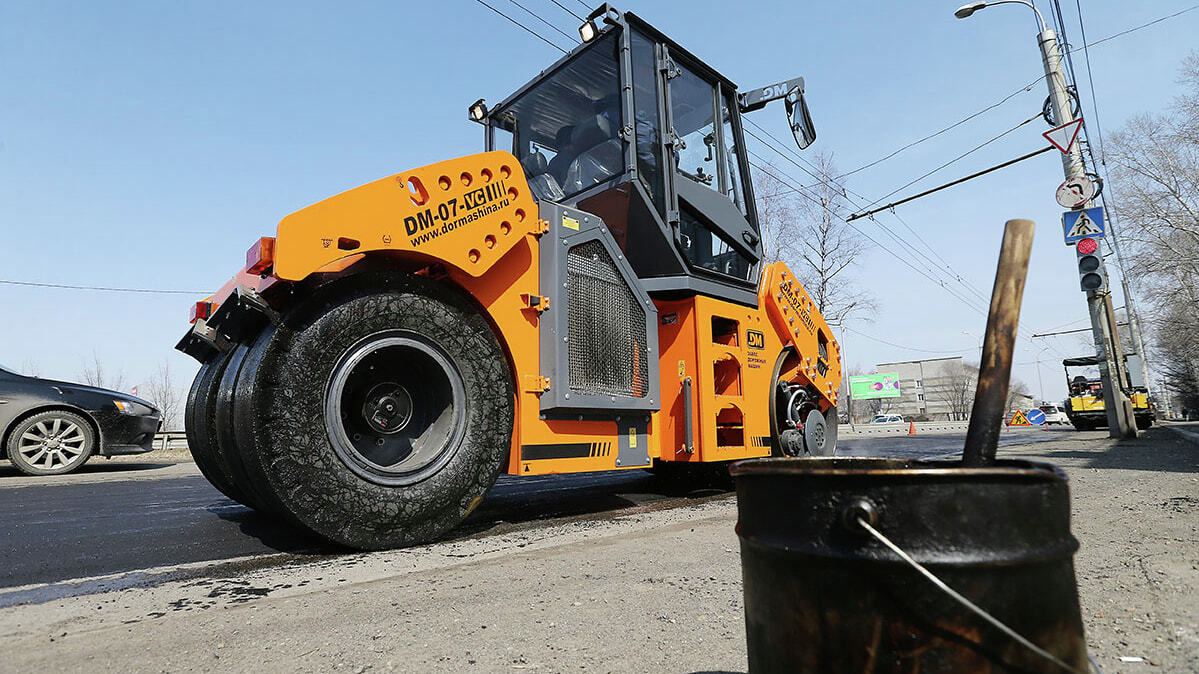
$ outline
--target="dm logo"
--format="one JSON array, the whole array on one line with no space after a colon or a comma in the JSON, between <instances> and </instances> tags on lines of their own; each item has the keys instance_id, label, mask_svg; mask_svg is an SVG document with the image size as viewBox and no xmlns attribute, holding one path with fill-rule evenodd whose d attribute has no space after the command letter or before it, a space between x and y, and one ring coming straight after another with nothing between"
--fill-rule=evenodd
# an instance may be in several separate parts
<instances>
[{"instance_id":1,"label":"dm logo","mask_svg":"<svg viewBox=\"0 0 1199 674\"><path fill-rule=\"evenodd\" d=\"M748 348L753 349L762 349L766 346L763 332L753 330L749 330L747 333L747 340L746 340Z\"/></svg>"}]
</instances>

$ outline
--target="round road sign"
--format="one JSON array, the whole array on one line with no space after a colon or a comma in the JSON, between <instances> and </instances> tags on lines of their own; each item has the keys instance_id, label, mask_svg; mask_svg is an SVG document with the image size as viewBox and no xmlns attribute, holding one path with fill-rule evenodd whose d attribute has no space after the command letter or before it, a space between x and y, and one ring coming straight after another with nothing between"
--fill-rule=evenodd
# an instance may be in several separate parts
<instances>
[{"instance_id":1,"label":"round road sign","mask_svg":"<svg viewBox=\"0 0 1199 674\"><path fill-rule=\"evenodd\" d=\"M1056 198L1060 205L1067 208L1074 208L1084 204L1095 196L1096 190L1095 183L1086 177L1078 177L1065 180L1057 189Z\"/></svg>"},{"instance_id":2,"label":"round road sign","mask_svg":"<svg viewBox=\"0 0 1199 674\"><path fill-rule=\"evenodd\" d=\"M1045 414L1042 410L1034 408L1027 412L1026 417L1029 422L1034 425L1044 424L1046 420Z\"/></svg>"}]
</instances>

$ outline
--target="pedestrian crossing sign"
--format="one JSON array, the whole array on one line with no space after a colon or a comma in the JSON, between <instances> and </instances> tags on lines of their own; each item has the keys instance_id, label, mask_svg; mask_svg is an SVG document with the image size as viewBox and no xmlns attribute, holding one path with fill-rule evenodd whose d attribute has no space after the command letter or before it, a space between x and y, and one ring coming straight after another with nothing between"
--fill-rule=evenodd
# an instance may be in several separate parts
<instances>
[{"instance_id":1,"label":"pedestrian crossing sign","mask_svg":"<svg viewBox=\"0 0 1199 674\"><path fill-rule=\"evenodd\" d=\"M1008 423L1009 426L1030 426L1032 425L1022 411L1017 410L1012 416Z\"/></svg>"},{"instance_id":2,"label":"pedestrian crossing sign","mask_svg":"<svg viewBox=\"0 0 1199 674\"><path fill-rule=\"evenodd\" d=\"M1106 234L1103 207L1097 207L1089 209L1064 212L1063 217L1063 227L1065 244L1070 245L1084 238L1102 238Z\"/></svg>"}]
</instances>

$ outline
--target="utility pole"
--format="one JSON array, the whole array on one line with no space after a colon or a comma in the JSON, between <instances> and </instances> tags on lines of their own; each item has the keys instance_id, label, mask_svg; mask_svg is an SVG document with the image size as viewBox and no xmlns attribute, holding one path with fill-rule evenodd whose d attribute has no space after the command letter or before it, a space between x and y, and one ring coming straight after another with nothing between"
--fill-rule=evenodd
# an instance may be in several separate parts
<instances>
[{"instance_id":1,"label":"utility pole","mask_svg":"<svg viewBox=\"0 0 1199 674\"><path fill-rule=\"evenodd\" d=\"M1100 360L1099 369L1110 436L1114 438L1135 438L1137 434L1132 406L1124 390L1125 385L1123 348L1114 329L1116 322L1111 308L1109 288L1086 291L1088 308L1096 350ZM1044 25L1042 20L1042 30L1038 39L1055 122L1058 126L1074 121L1061 63L1055 32ZM1061 159L1066 179L1085 177L1085 168L1079 143L1073 143ZM1088 208L1092 203L1088 201L1081 208Z\"/></svg>"}]
</instances>

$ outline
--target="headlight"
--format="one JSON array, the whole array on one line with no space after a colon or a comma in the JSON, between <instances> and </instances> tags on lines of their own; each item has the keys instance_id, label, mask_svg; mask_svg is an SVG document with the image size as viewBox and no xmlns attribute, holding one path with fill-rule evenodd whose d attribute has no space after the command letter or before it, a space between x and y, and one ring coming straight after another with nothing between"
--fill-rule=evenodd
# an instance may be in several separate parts
<instances>
[{"instance_id":1,"label":"headlight","mask_svg":"<svg viewBox=\"0 0 1199 674\"><path fill-rule=\"evenodd\" d=\"M132 415L137 414L139 406L132 402L119 400L113 400L115 407L116 405L117 410L125 414Z\"/></svg>"}]
</instances>

